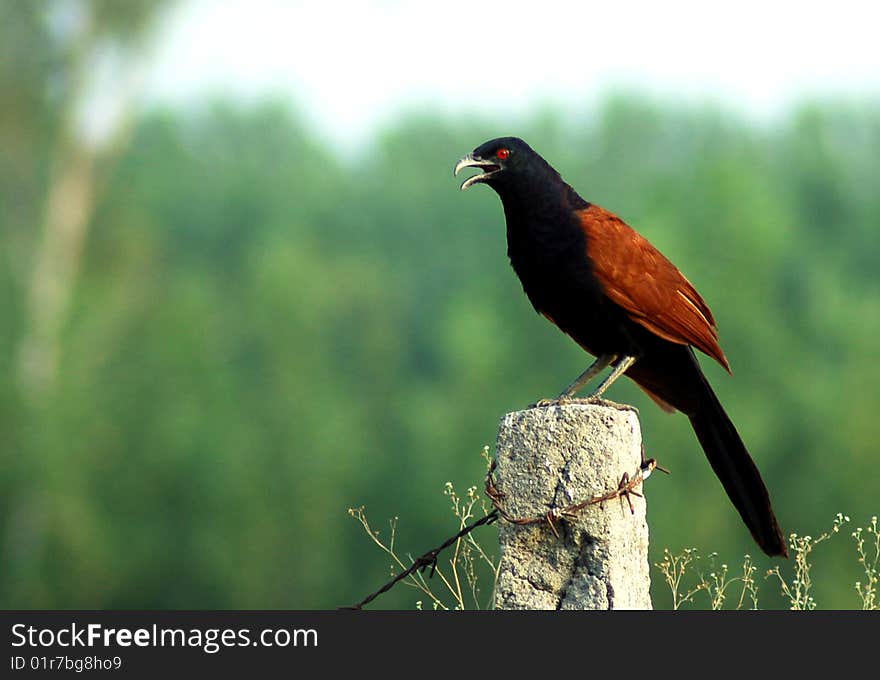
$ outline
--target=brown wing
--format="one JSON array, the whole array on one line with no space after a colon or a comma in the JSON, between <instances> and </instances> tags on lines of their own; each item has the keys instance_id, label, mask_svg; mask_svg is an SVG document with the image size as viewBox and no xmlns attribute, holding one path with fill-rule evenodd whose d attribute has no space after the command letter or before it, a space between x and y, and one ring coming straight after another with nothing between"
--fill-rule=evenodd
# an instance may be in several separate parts
<instances>
[{"instance_id":1,"label":"brown wing","mask_svg":"<svg viewBox=\"0 0 880 680\"><path fill-rule=\"evenodd\" d=\"M595 274L610 299L625 309L633 320L662 338L675 343L692 345L717 361L730 373L728 361L718 343L718 335L713 316L708 306L693 286L679 270L649 242L615 215L594 204L579 212L582 227L587 237L587 246Z\"/></svg>"}]
</instances>

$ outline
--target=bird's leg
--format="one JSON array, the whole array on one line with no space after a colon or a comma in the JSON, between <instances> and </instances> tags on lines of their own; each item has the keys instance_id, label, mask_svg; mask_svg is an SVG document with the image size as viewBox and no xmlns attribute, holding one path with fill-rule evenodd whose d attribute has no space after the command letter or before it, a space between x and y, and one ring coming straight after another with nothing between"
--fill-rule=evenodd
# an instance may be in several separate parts
<instances>
[{"instance_id":1,"label":"bird's leg","mask_svg":"<svg viewBox=\"0 0 880 680\"><path fill-rule=\"evenodd\" d=\"M557 400L570 399L592 379L608 366L615 360L616 355L610 354L602 354L559 395Z\"/></svg>"},{"instance_id":2,"label":"bird's leg","mask_svg":"<svg viewBox=\"0 0 880 680\"><path fill-rule=\"evenodd\" d=\"M635 363L636 357L627 355L623 355L608 377L587 397L590 399L600 399L602 394L629 368Z\"/></svg>"}]
</instances>

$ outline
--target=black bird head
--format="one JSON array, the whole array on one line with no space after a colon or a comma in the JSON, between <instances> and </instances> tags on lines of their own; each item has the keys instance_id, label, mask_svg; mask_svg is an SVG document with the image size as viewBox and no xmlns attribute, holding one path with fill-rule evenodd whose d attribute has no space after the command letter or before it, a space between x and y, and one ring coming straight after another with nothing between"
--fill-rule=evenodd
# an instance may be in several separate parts
<instances>
[{"instance_id":1,"label":"black bird head","mask_svg":"<svg viewBox=\"0 0 880 680\"><path fill-rule=\"evenodd\" d=\"M481 172L465 180L461 185L462 191L477 183L486 183L497 191L503 187L518 183L524 180L534 179L538 176L548 176L558 178L558 173L522 139L515 137L504 137L491 140L481 145L458 161L454 169L455 176L463 169L470 167L480 168Z\"/></svg>"},{"instance_id":2,"label":"black bird head","mask_svg":"<svg viewBox=\"0 0 880 680\"><path fill-rule=\"evenodd\" d=\"M484 183L491 187L500 197L507 215L511 210L524 213L544 210L555 205L569 207L573 209L583 208L589 205L561 178L560 174L524 141L516 137L503 137L488 141L458 161L454 169L454 176L467 167L479 168L481 172L465 180L460 188L464 190L477 183Z\"/></svg>"}]
</instances>

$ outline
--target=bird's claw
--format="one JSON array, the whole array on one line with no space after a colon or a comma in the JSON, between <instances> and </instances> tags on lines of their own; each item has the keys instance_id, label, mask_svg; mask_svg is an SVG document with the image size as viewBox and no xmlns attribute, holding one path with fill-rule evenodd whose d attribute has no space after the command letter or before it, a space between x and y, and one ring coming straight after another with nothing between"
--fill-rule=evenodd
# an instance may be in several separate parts
<instances>
[{"instance_id":1,"label":"bird's claw","mask_svg":"<svg viewBox=\"0 0 880 680\"><path fill-rule=\"evenodd\" d=\"M543 398L529 405L528 408L543 408L553 406L564 405L572 402L573 398L560 396L556 398Z\"/></svg>"},{"instance_id":2,"label":"bird's claw","mask_svg":"<svg viewBox=\"0 0 880 680\"><path fill-rule=\"evenodd\" d=\"M528 408L543 408L553 406L562 406L574 404L593 405L602 406L621 410L638 411L633 406L616 402L599 397L588 396L588 397L580 397L561 396L552 399L543 398L529 405Z\"/></svg>"}]
</instances>

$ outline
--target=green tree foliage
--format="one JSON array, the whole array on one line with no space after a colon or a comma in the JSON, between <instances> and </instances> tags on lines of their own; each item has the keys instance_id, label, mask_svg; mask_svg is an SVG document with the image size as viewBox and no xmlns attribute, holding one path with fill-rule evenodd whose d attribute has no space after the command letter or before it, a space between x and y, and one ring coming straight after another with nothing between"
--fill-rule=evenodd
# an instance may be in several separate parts
<instances>
[{"instance_id":1,"label":"green tree foliage","mask_svg":"<svg viewBox=\"0 0 880 680\"><path fill-rule=\"evenodd\" d=\"M398 543L419 552L451 532L443 484L465 488L482 480L481 446L492 443L499 416L561 389L590 359L531 309L506 261L503 217L496 196L483 188L460 194L450 172L455 159L492 135L519 133L541 151L585 197L618 212L679 264L713 306L735 377L702 362L765 475L784 527L804 535L841 510L859 519L876 513L880 306L880 191L880 109L873 105L806 104L776 125L755 126L720 110L681 107L621 95L574 124L546 115L513 130L496 122L410 115L384 130L366 148L346 156L323 145L289 108L276 102L248 108L217 100L188 111L156 111L142 116L100 189L61 338L58 376L50 394L37 403L23 398L13 369L40 218L55 111L32 81L46 78L55 55L38 22L20 24L47 48L22 65L29 78L11 79L0 61L6 99L23 110L2 112L0 308L0 606L13 607L324 608L353 602L384 580L388 571L345 509L364 504L373 522L399 514ZM617 384L611 397L641 406L646 450L674 472L647 484L654 555L690 546L735 556L757 551L713 475L684 418L667 416L629 385ZM821 606L856 607L849 554L815 563L815 596ZM411 592L390 593L381 606L412 606Z\"/></svg>"}]
</instances>

